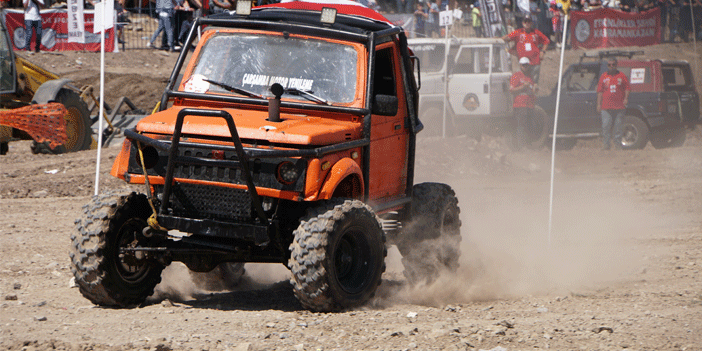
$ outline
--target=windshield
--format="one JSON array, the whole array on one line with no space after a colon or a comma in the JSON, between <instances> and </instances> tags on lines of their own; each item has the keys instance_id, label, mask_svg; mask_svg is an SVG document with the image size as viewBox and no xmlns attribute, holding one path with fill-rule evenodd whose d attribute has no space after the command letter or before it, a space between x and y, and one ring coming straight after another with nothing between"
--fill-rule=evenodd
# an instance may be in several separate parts
<instances>
[{"instance_id":1,"label":"windshield","mask_svg":"<svg viewBox=\"0 0 702 351\"><path fill-rule=\"evenodd\" d=\"M265 96L273 96L269 89L272 84L279 83L286 89L296 89L312 93L317 96L330 102L348 103L354 101L356 92L357 52L353 47L321 40L273 35L225 32L216 34L208 40L202 50L192 75L185 84L185 91L204 93L208 92L221 93L229 91L220 85L209 83L203 80L214 81L225 85L242 89L248 92ZM304 96L287 94L282 97L287 98L308 101Z\"/></svg>"}]
</instances>

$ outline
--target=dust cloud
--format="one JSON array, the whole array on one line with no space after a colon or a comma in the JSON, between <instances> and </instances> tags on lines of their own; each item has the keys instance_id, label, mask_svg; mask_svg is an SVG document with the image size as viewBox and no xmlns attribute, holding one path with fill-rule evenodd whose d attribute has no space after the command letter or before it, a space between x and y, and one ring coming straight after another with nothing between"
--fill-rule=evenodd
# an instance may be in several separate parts
<instances>
[{"instance_id":1,"label":"dust cloud","mask_svg":"<svg viewBox=\"0 0 702 351\"><path fill-rule=\"evenodd\" d=\"M568 176L557 174L555 182L552 231L549 239L549 174L548 167L538 174L514 174L498 177L471 177L439 180L452 186L456 192L461 210L462 234L460 267L457 272L441 274L432 285L413 287L406 284L402 272L401 256L395 247L391 247L386 262L388 268L383 282L370 306L379 308L405 303L439 306L452 303L464 303L542 294L559 296L599 289L634 277L643 267L643 259L637 250L638 240L664 229L660 215L655 216L650 205L642 203L630 186L618 183L620 178L607 175ZM156 295L173 299L187 300L207 291L193 282L187 268L181 264L172 264L164 273ZM289 278L289 271L281 264L247 264L245 279L235 289L239 291L266 289Z\"/></svg>"},{"instance_id":2,"label":"dust cloud","mask_svg":"<svg viewBox=\"0 0 702 351\"><path fill-rule=\"evenodd\" d=\"M637 252L637 239L652 234L654 229L660 229L660 221L653 217L644 205L635 201L633 195L610 179L556 179L552 229L549 241L549 187L548 174L541 179L484 179L465 181L447 181L456 191L462 211L461 216L462 223L461 264L456 273L445 273L429 286L413 287L406 286L384 303L400 302L438 306L453 303L463 303L542 294L561 296L604 287L615 282L629 279L642 269L642 257Z\"/></svg>"}]
</instances>

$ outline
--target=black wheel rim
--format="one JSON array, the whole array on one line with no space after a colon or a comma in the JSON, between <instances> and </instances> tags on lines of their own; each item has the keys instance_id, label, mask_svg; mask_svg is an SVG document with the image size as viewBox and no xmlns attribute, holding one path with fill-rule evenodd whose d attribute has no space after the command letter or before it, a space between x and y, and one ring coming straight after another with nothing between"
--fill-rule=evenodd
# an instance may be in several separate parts
<instances>
[{"instance_id":1,"label":"black wheel rim","mask_svg":"<svg viewBox=\"0 0 702 351\"><path fill-rule=\"evenodd\" d=\"M130 283L139 283L149 272L150 266L145 253L140 251L130 251L122 252L122 249L131 248L135 248L141 245L139 240L142 236L142 229L149 225L143 219L133 218L124 223L121 227L116 238L115 267L117 272L124 281Z\"/></svg>"},{"instance_id":2,"label":"black wheel rim","mask_svg":"<svg viewBox=\"0 0 702 351\"><path fill-rule=\"evenodd\" d=\"M361 228L352 228L344 232L339 240L334 251L334 270L337 282L344 291L350 294L356 294L362 292L370 280L373 274L374 266L372 259L372 251L364 233Z\"/></svg>"}]
</instances>

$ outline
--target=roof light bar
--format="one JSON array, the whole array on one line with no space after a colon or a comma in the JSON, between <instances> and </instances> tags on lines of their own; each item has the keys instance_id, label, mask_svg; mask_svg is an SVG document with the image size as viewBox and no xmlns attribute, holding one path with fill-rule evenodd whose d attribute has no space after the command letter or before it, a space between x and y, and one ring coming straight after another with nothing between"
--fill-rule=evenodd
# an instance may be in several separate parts
<instances>
[{"instance_id":1,"label":"roof light bar","mask_svg":"<svg viewBox=\"0 0 702 351\"><path fill-rule=\"evenodd\" d=\"M334 24L336 19L337 11L335 8L331 8L323 7L322 10L320 19L321 23L328 24Z\"/></svg>"},{"instance_id":2,"label":"roof light bar","mask_svg":"<svg viewBox=\"0 0 702 351\"><path fill-rule=\"evenodd\" d=\"M251 14L252 4L252 0L237 0L236 5L236 14L239 15L247 16Z\"/></svg>"}]
</instances>

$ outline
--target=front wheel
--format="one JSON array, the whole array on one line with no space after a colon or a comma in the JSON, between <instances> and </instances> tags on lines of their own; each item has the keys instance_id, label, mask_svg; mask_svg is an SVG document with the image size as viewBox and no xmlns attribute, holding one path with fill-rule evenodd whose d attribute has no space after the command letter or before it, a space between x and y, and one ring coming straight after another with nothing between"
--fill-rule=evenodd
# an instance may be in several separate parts
<instances>
[{"instance_id":1,"label":"front wheel","mask_svg":"<svg viewBox=\"0 0 702 351\"><path fill-rule=\"evenodd\" d=\"M369 206L360 201L347 199L326 201L319 206L311 209L294 232L294 239L290 247L291 255L288 265L292 273L291 281L295 295L305 308L320 312L338 311L364 304L372 297L381 281L381 276L385 269L384 259L387 253L385 246L385 236L379 219Z\"/></svg>"},{"instance_id":2,"label":"front wheel","mask_svg":"<svg viewBox=\"0 0 702 351\"><path fill-rule=\"evenodd\" d=\"M614 142L621 143L622 149L642 149L647 145L649 134L649 128L643 120L637 117L628 115L622 117L620 124L621 132L621 139Z\"/></svg>"},{"instance_id":3,"label":"front wheel","mask_svg":"<svg viewBox=\"0 0 702 351\"><path fill-rule=\"evenodd\" d=\"M72 272L82 295L94 303L102 306L125 307L141 304L153 293L155 287L160 281L164 266L157 262L150 252L137 250L151 246L142 233L144 228L148 227L147 219L152 212L145 195L134 193L127 194L107 193L92 198L92 202L84 207L84 217L76 220L77 232L71 236L72 243L70 252Z\"/></svg>"},{"instance_id":4,"label":"front wheel","mask_svg":"<svg viewBox=\"0 0 702 351\"><path fill-rule=\"evenodd\" d=\"M461 223L459 216L460 210L455 192L447 184L431 183L422 183L414 185L411 207L411 218L409 222L403 225L402 231L395 243L402 256L402 262L404 266L404 274L408 282L413 285L422 284L428 284L434 282L441 272L447 271L454 274L459 265L461 235L460 231Z\"/></svg>"}]
</instances>

